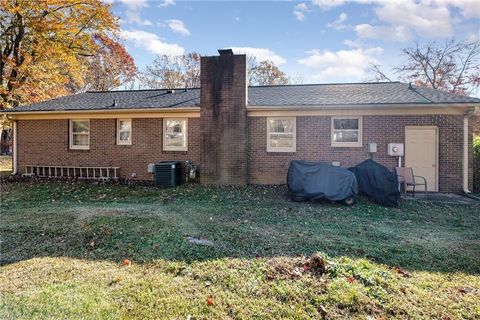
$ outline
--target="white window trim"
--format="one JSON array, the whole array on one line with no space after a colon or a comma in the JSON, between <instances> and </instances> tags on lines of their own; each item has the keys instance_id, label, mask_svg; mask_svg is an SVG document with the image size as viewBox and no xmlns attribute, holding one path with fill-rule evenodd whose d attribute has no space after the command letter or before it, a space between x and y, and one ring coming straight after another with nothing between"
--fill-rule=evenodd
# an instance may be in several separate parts
<instances>
[{"instance_id":1,"label":"white window trim","mask_svg":"<svg viewBox=\"0 0 480 320\"><path fill-rule=\"evenodd\" d=\"M362 147L363 145L363 131L362 116L332 116L331 119L331 146L334 147ZM336 119L358 119L359 128L358 129L359 134L358 135L358 142L335 142L334 139L334 120ZM353 130L356 131L358 130Z\"/></svg>"},{"instance_id":2,"label":"white window trim","mask_svg":"<svg viewBox=\"0 0 480 320\"><path fill-rule=\"evenodd\" d=\"M267 129L267 152L296 152L296 117L267 117L267 123L266 121ZM271 147L270 144L270 123L269 125L270 120L293 120L293 132L292 143L292 147Z\"/></svg>"},{"instance_id":3,"label":"white window trim","mask_svg":"<svg viewBox=\"0 0 480 320\"><path fill-rule=\"evenodd\" d=\"M188 118L163 118L162 123L163 121L163 150L166 151L188 151ZM185 146L180 147L176 146L166 146L166 125L168 120L186 121L185 122L185 130L184 134L185 140Z\"/></svg>"},{"instance_id":4,"label":"white window trim","mask_svg":"<svg viewBox=\"0 0 480 320\"><path fill-rule=\"evenodd\" d=\"M89 150L90 148L90 138L91 134L90 119L70 119L69 122L69 148L73 150ZM73 142L73 121L88 121L89 123L88 143L88 145L74 145Z\"/></svg>"},{"instance_id":5,"label":"white window trim","mask_svg":"<svg viewBox=\"0 0 480 320\"><path fill-rule=\"evenodd\" d=\"M133 127L132 119L127 118L123 118L121 119L117 119L116 128L116 141L117 145L132 145L132 141ZM128 141L124 141L120 140L120 121L129 121L130 123L130 136Z\"/></svg>"}]
</instances>

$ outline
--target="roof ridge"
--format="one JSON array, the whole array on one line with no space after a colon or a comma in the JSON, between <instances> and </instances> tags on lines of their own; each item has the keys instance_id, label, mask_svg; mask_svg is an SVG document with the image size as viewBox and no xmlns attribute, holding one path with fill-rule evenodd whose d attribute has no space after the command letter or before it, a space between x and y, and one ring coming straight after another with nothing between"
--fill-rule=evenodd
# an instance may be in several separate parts
<instances>
[{"instance_id":1,"label":"roof ridge","mask_svg":"<svg viewBox=\"0 0 480 320\"><path fill-rule=\"evenodd\" d=\"M320 83L298 84L286 84L284 85L280 84L274 85L263 85L247 86L251 88L260 87L291 87L298 86L296 87L307 86L316 86L337 85L358 85L363 84L361 85L380 84L405 84L399 81L377 81L375 82L362 82L334 83L336 82L328 83Z\"/></svg>"},{"instance_id":2,"label":"roof ridge","mask_svg":"<svg viewBox=\"0 0 480 320\"><path fill-rule=\"evenodd\" d=\"M179 88L167 89L163 88L159 89L132 89L126 90L128 89L122 90L89 90L84 92L87 93L107 93L126 92L131 92L150 91L167 91L172 90L177 91L185 91L185 89L190 90L194 90L201 89L198 87L193 87L191 88Z\"/></svg>"},{"instance_id":3,"label":"roof ridge","mask_svg":"<svg viewBox=\"0 0 480 320\"><path fill-rule=\"evenodd\" d=\"M287 84L265 85L250 85L247 87L251 88L274 87L294 87L315 86L338 85L357 85L361 84L363 85L386 84L398 84L402 82L398 81L376 81L374 82L359 82L337 83L334 82L330 83L317 83L295 84ZM136 89L114 90L88 90L83 93L106 93L127 92L153 91L162 91L175 90L184 91L185 89L190 90L197 90L202 89L199 87L193 87L189 88L178 88L168 89L164 88L152 89Z\"/></svg>"},{"instance_id":4,"label":"roof ridge","mask_svg":"<svg viewBox=\"0 0 480 320\"><path fill-rule=\"evenodd\" d=\"M433 100L420 93L417 89L416 86L415 86L410 83L409 85L408 83L408 89L412 91L423 98L432 103L434 102Z\"/></svg>"},{"instance_id":5,"label":"roof ridge","mask_svg":"<svg viewBox=\"0 0 480 320\"><path fill-rule=\"evenodd\" d=\"M480 100L480 98L472 96L459 94L460 93L455 93L439 89L428 87L418 86L413 84L410 86L412 86L414 91L417 92L417 89L433 91L434 92L439 92L442 94L451 96L456 97L470 98L471 99Z\"/></svg>"}]
</instances>

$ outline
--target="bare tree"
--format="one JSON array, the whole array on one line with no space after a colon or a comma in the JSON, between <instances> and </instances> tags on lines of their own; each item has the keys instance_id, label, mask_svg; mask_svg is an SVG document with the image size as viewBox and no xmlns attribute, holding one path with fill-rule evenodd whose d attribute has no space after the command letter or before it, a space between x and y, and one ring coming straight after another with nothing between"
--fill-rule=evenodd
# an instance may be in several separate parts
<instances>
[{"instance_id":1,"label":"bare tree","mask_svg":"<svg viewBox=\"0 0 480 320\"><path fill-rule=\"evenodd\" d=\"M137 68L133 58L122 44L114 40L101 35L95 34L92 39L95 43L93 44L97 47L97 51L95 55L84 57L86 69L83 75L85 79L81 87L77 87L75 91L81 92L89 90L111 90L123 86L125 87L134 82L137 72Z\"/></svg>"},{"instance_id":2,"label":"bare tree","mask_svg":"<svg viewBox=\"0 0 480 320\"><path fill-rule=\"evenodd\" d=\"M406 59L404 63L395 67L392 71L399 76L400 80L411 82L417 85L446 91L459 94L470 94L477 91L480 86L480 42L462 41L458 42L454 38L445 41L443 44L432 42L421 47L417 42L414 47L402 49L402 52ZM379 80L390 80L378 65L371 65L370 72Z\"/></svg>"},{"instance_id":3,"label":"bare tree","mask_svg":"<svg viewBox=\"0 0 480 320\"><path fill-rule=\"evenodd\" d=\"M152 64L146 67L146 71L139 75L139 81L145 87L153 89L164 89L183 88L185 87L192 88L200 86L200 54L193 52L182 56L174 57L164 56L159 56L154 60ZM296 78L290 78L271 61L263 61L259 62L253 57L249 56L247 60L248 70L248 81L249 85L264 85L287 84L291 80L297 83L303 82L303 78L299 76Z\"/></svg>"},{"instance_id":4,"label":"bare tree","mask_svg":"<svg viewBox=\"0 0 480 320\"><path fill-rule=\"evenodd\" d=\"M288 78L288 84L294 85L298 85L303 84L305 83L305 79L303 74L299 73L295 75L289 75Z\"/></svg>"},{"instance_id":5,"label":"bare tree","mask_svg":"<svg viewBox=\"0 0 480 320\"><path fill-rule=\"evenodd\" d=\"M380 65L375 63L371 62L367 70L367 72L373 76L372 79L368 79L367 81L387 81L392 82L391 78L386 75L381 69Z\"/></svg>"},{"instance_id":6,"label":"bare tree","mask_svg":"<svg viewBox=\"0 0 480 320\"><path fill-rule=\"evenodd\" d=\"M286 74L277 67L272 61L268 60L257 63L255 59L249 59L248 73L249 81L249 85L283 85L288 84L289 79Z\"/></svg>"},{"instance_id":7,"label":"bare tree","mask_svg":"<svg viewBox=\"0 0 480 320\"><path fill-rule=\"evenodd\" d=\"M200 54L193 52L188 54L180 56L172 57L165 55L158 56L151 65L147 66L145 71L139 78L142 84L147 87L153 89L162 89L185 88L183 87L194 88L200 86Z\"/></svg>"}]
</instances>

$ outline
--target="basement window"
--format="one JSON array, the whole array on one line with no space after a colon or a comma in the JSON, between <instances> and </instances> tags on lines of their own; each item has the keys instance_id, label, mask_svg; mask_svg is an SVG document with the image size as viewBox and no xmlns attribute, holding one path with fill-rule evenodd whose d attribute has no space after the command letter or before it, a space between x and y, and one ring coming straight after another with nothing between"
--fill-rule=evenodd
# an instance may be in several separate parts
<instances>
[{"instance_id":1,"label":"basement window","mask_svg":"<svg viewBox=\"0 0 480 320\"><path fill-rule=\"evenodd\" d=\"M90 120L86 119L79 119L77 120L70 120L69 126L70 136L70 149L88 150L90 146Z\"/></svg>"},{"instance_id":2,"label":"basement window","mask_svg":"<svg viewBox=\"0 0 480 320\"><path fill-rule=\"evenodd\" d=\"M296 117L271 117L267 119L267 152L296 152Z\"/></svg>"},{"instance_id":3,"label":"basement window","mask_svg":"<svg viewBox=\"0 0 480 320\"><path fill-rule=\"evenodd\" d=\"M332 121L331 126L332 130L331 135L331 145L334 147L362 147L362 117L332 117Z\"/></svg>"},{"instance_id":4,"label":"basement window","mask_svg":"<svg viewBox=\"0 0 480 320\"><path fill-rule=\"evenodd\" d=\"M178 119L164 119L163 124L163 137L164 135L163 144L163 150L168 151L187 151L187 138L188 134L187 129L187 119L183 118Z\"/></svg>"},{"instance_id":5,"label":"basement window","mask_svg":"<svg viewBox=\"0 0 480 320\"><path fill-rule=\"evenodd\" d=\"M132 143L132 120L130 119L117 119L117 145L131 145Z\"/></svg>"}]
</instances>

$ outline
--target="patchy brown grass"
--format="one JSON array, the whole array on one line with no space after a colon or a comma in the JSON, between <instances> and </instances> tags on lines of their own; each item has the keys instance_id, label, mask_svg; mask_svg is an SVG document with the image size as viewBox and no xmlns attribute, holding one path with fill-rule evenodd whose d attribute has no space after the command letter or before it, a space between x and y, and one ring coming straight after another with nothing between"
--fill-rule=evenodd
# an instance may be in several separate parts
<instances>
[{"instance_id":1,"label":"patchy brown grass","mask_svg":"<svg viewBox=\"0 0 480 320\"><path fill-rule=\"evenodd\" d=\"M322 203L292 203L285 196L285 189L277 187L218 188L184 187L169 189L79 183L38 182L2 185L0 209L0 318L5 319L188 319L314 319L388 319L476 319L480 317L480 244L477 233L480 227L479 206L470 206L405 202L397 209L385 208L363 201L352 207ZM188 243L187 236L211 240L213 247ZM318 250L323 261L309 259ZM132 262L130 266L123 265L124 258Z\"/></svg>"}]
</instances>

